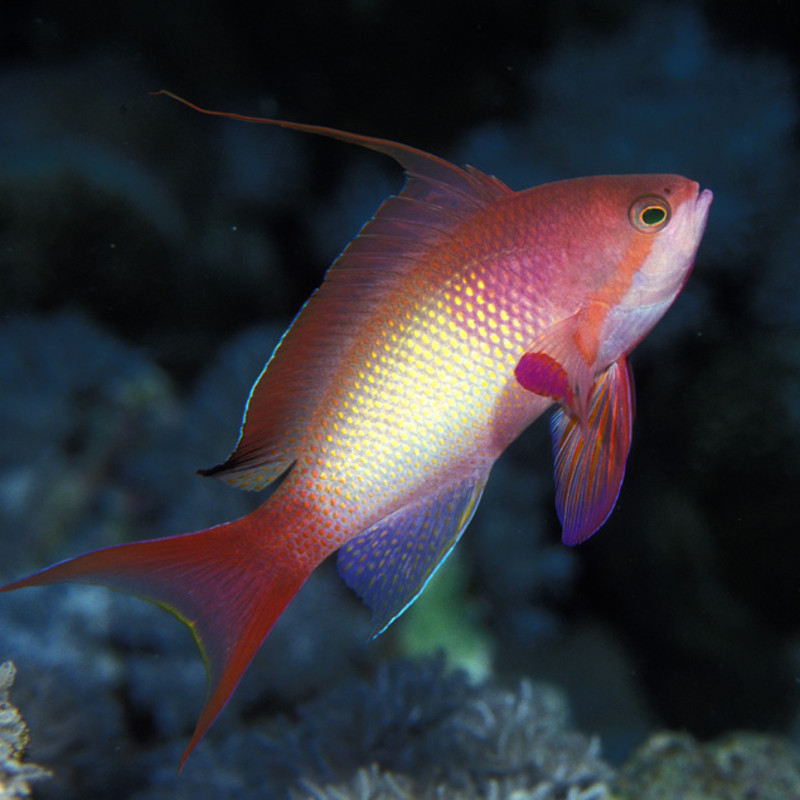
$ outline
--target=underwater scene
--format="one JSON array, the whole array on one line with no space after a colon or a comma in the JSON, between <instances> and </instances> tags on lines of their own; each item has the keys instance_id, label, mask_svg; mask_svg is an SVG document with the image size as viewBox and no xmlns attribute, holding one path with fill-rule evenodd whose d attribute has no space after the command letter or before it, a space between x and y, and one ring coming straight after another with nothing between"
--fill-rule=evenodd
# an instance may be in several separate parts
<instances>
[{"instance_id":1,"label":"underwater scene","mask_svg":"<svg viewBox=\"0 0 800 800\"><path fill-rule=\"evenodd\" d=\"M121 4L77 1L6 6L0 20L0 587L92 550L198 531L202 535L87 556L0 594L0 798L55 800L690 800L800 798L800 230L795 211L800 174L800 29L791 3L433 0L298 0L296 4L197 2ZM400 363L372 354L381 396L350 358L370 351L376 319L387 348L420 307L431 317ZM515 284L464 265L489 247L537 267ZM334 138L198 113L159 89L211 110L334 128ZM473 323L471 301L486 332L487 360L451 345ZM616 211L619 193L625 233L594 234L594 219ZM524 237L525 197L546 224L530 249ZM345 512L329 510L318 451ZM448 288L419 267L433 250ZM330 265L377 213L308 305ZM647 296L651 265L670 274ZM571 302L581 309L572 329L560 324ZM342 395L330 416L327 430L318 406ZM453 425L437 428L439 408L452 409ZM453 290L448 255L465 282ZM249 395L279 342L276 359ZM520 323L505 311L525 307Z\"/></svg>"}]
</instances>

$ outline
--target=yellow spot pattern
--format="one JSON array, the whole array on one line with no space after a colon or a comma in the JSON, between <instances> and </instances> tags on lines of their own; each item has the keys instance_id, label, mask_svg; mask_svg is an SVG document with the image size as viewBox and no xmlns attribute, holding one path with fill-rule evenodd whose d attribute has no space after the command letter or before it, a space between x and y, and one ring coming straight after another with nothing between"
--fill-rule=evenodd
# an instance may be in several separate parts
<instances>
[{"instance_id":1,"label":"yellow spot pattern","mask_svg":"<svg viewBox=\"0 0 800 800\"><path fill-rule=\"evenodd\" d=\"M490 463L513 437L543 410L543 401L518 389L512 372L539 321L532 313L519 310L490 279L475 268L439 287L428 285L410 297L397 297L394 306L372 315L359 342L354 342L335 380L329 388L303 444L304 452L294 471L305 475L301 491L322 517L323 535L330 545L342 543L369 522L444 480L452 480L452 471L472 462Z\"/></svg>"}]
</instances>

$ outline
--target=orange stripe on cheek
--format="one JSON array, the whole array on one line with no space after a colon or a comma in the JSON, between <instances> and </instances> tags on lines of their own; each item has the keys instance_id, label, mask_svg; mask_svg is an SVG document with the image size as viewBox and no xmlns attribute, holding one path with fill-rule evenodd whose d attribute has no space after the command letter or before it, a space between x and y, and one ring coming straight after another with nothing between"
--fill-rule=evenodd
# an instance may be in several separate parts
<instances>
[{"instance_id":1,"label":"orange stripe on cheek","mask_svg":"<svg viewBox=\"0 0 800 800\"><path fill-rule=\"evenodd\" d=\"M613 306L619 303L628 291L635 276L647 259L651 251L654 237L652 234L635 234L627 250L615 268L610 278L590 300L603 302L608 306Z\"/></svg>"},{"instance_id":2,"label":"orange stripe on cheek","mask_svg":"<svg viewBox=\"0 0 800 800\"><path fill-rule=\"evenodd\" d=\"M599 347L599 337L610 307L618 304L629 290L634 277L648 257L652 247L653 237L649 235L634 235L629 247L617 265L608 281L596 292L591 295L580 315L580 320L573 336L577 348L587 364L592 365L596 358Z\"/></svg>"},{"instance_id":3,"label":"orange stripe on cheek","mask_svg":"<svg viewBox=\"0 0 800 800\"><path fill-rule=\"evenodd\" d=\"M579 323L575 330L573 338L578 349L586 364L592 365L596 358L599 347L599 338L603 324L608 313L608 305L598 300L593 300L581 311Z\"/></svg>"}]
</instances>

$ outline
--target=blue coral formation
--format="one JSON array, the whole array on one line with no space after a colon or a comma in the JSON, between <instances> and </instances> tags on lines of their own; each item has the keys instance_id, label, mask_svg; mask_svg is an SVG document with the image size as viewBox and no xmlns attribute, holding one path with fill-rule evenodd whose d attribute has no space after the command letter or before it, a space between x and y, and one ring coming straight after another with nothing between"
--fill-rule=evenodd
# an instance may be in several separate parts
<instances>
[{"instance_id":1,"label":"blue coral formation","mask_svg":"<svg viewBox=\"0 0 800 800\"><path fill-rule=\"evenodd\" d=\"M199 761L178 779L169 769L157 772L151 789L135 796L135 800L157 800L194 796L212 781L221 788L218 798L279 798L390 797L400 786L411 797L505 798L535 796L546 800L606 798L613 771L599 756L599 742L569 729L565 697L555 688L523 681L514 691L471 684L463 673L446 671L443 660L401 661L382 664L371 682L353 679L298 707L290 719L274 720L266 726L241 733L219 747L205 747ZM216 776L221 770L229 775L228 785L220 784Z\"/></svg>"}]
</instances>

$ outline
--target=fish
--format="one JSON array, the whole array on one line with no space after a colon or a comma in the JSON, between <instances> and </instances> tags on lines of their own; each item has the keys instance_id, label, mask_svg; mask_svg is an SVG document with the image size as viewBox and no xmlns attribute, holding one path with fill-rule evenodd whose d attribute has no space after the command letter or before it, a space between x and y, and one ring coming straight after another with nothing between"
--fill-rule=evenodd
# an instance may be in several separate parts
<instances>
[{"instance_id":1,"label":"fish","mask_svg":"<svg viewBox=\"0 0 800 800\"><path fill-rule=\"evenodd\" d=\"M336 259L286 331L249 393L238 440L226 461L199 472L246 490L271 490L263 504L243 518L195 532L103 548L61 562L1 587L0 592L64 582L95 584L140 596L168 609L191 629L207 668L208 693L178 770L218 716L275 621L318 565L335 552L340 576L370 609L374 636L382 632L413 602L455 546L475 512L495 460L535 420L549 410L558 515L567 546L584 541L603 525L617 502L630 448L635 399L629 355L677 298L692 269L714 195L690 179L670 174L608 175L567 179L518 191L471 166L459 166L411 146L321 126L207 110L162 89L158 91L201 113L320 135L373 150L394 159L405 171L404 188L387 199Z\"/></svg>"}]
</instances>

